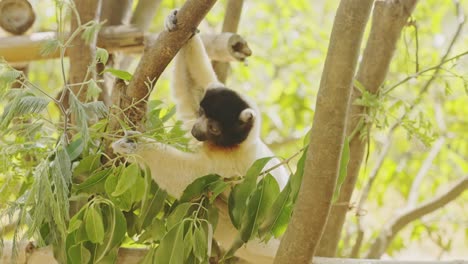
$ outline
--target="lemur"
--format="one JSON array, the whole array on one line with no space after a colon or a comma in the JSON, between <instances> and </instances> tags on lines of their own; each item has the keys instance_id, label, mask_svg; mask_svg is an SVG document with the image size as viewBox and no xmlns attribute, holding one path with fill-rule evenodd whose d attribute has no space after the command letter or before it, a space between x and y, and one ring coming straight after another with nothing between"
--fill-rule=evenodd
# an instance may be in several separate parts
<instances>
[{"instance_id":1,"label":"lemur","mask_svg":"<svg viewBox=\"0 0 468 264\"><path fill-rule=\"evenodd\" d=\"M273 152L264 144L260 137L261 116L256 104L249 98L226 87L218 81L200 37L195 33L176 55L174 69L174 78L171 89L176 105L176 112L183 125L202 144L192 153L181 151L173 147L147 138L143 144L125 137L113 143L112 147L116 153L136 156L139 162L147 165L150 169L153 178L158 185L176 199L180 198L186 187L196 179L209 174L217 174L226 178L244 176L249 168L257 159L274 156ZM236 256L255 264L266 263L272 263L280 240L272 239L266 244L254 239L236 252ZM238 232L234 227L224 205L224 212L221 210L214 237L224 248L231 246ZM283 190L290 176L282 165L270 172ZM165 27L169 32L177 30L177 9L166 18ZM279 164L279 159L272 159L266 168Z\"/></svg>"}]
</instances>

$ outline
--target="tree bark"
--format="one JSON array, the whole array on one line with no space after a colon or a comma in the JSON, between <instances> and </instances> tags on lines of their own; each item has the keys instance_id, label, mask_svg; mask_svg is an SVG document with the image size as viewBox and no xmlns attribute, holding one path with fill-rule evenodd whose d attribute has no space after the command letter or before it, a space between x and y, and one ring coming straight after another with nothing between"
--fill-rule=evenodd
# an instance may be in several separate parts
<instances>
[{"instance_id":1,"label":"tree bark","mask_svg":"<svg viewBox=\"0 0 468 264\"><path fill-rule=\"evenodd\" d=\"M378 237L374 240L366 257L370 259L376 259L381 257L388 247L397 233L414 220L419 219L425 215L435 211L444 206L455 199L468 189L468 175L459 180L450 188L445 192L424 202L415 208L408 209L393 219L383 228Z\"/></svg>"},{"instance_id":2,"label":"tree bark","mask_svg":"<svg viewBox=\"0 0 468 264\"><path fill-rule=\"evenodd\" d=\"M281 243L275 259L275 264L288 263L308 263L313 257L326 223L338 174L341 154L345 135L347 107L351 92L352 82L354 76L363 34L369 15L374 0L350 0L340 2L331 34L328 52L317 97L316 109L312 128L302 184L290 223Z\"/></svg>"},{"instance_id":3,"label":"tree bark","mask_svg":"<svg viewBox=\"0 0 468 264\"><path fill-rule=\"evenodd\" d=\"M178 12L177 16L178 22L177 21L178 29L174 32L170 32L164 31L159 34L155 42L146 49L128 86L124 91L123 97L130 99L121 101L116 105L126 110L118 115L121 119L124 114L128 119L132 128L137 128L142 129L140 125L146 113L147 100L156 82L163 71L178 51L187 41L196 30L201 21L217 0L188 0ZM116 131L120 126L117 117L110 120L110 131Z\"/></svg>"},{"instance_id":4,"label":"tree bark","mask_svg":"<svg viewBox=\"0 0 468 264\"><path fill-rule=\"evenodd\" d=\"M222 32L229 32L236 33L238 28L244 0L228 0L225 13L225 18L223 23ZM229 63L216 61L213 61L213 67L216 74L220 82L225 83L226 81L229 69Z\"/></svg>"},{"instance_id":5,"label":"tree bark","mask_svg":"<svg viewBox=\"0 0 468 264\"><path fill-rule=\"evenodd\" d=\"M69 79L70 84L82 83L95 78L95 71L90 71L89 67L93 62L96 50L96 41L97 37L94 37L94 42L86 43L84 39L80 37L75 37L71 43L71 45L68 49L70 62ZM101 6L101 0L76 0L75 4L82 24L86 23L92 20L99 21ZM77 96L80 101L84 102L86 100L87 86L76 85L71 87L71 91ZM76 16L71 19L71 32L74 32L80 25L77 24Z\"/></svg>"},{"instance_id":6,"label":"tree bark","mask_svg":"<svg viewBox=\"0 0 468 264\"><path fill-rule=\"evenodd\" d=\"M371 29L367 43L356 78L368 91L375 94L383 82L385 78L402 29L406 23L408 18L411 14L417 2L416 0L393 1L391 0L380 0L375 2ZM335 255L346 215L365 152L367 140L361 140L361 134L359 131L350 141L350 158L347 169L347 176L341 188L339 197L336 203L332 208L325 230L325 234L322 239L316 255L330 257ZM359 128L362 117L368 109L352 103L361 96L360 92L355 88L352 93L348 108L347 134L350 135L357 129L361 129L364 127Z\"/></svg>"}]
</instances>

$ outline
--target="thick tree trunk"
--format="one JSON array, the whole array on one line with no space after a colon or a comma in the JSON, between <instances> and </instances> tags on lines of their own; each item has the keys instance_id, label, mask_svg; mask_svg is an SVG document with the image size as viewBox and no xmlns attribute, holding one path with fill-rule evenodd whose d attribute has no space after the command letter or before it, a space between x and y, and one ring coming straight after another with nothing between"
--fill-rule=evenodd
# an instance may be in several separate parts
<instances>
[{"instance_id":1,"label":"thick tree trunk","mask_svg":"<svg viewBox=\"0 0 468 264\"><path fill-rule=\"evenodd\" d=\"M392 58L402 29L404 27L416 4L416 0L395 1L389 0L381 0L375 2L373 14L371 30L358 72L356 78L368 91L375 94L385 79ZM335 255L345 218L349 207L351 196L355 186L366 147L367 140L362 140L360 133L356 133L350 141L350 159L348 165L346 178L341 188L339 197L336 203L332 208L326 227L325 232L316 255L330 257ZM364 107L352 103L362 95L357 89L353 89L352 96L348 108L347 134L350 135L357 129L362 129L365 127L359 127L366 110Z\"/></svg>"},{"instance_id":2,"label":"thick tree trunk","mask_svg":"<svg viewBox=\"0 0 468 264\"><path fill-rule=\"evenodd\" d=\"M346 113L362 39L363 34L369 15L374 0L350 0L341 2L337 12L330 39L327 57L325 63L319 90L317 97L316 110L310 137L310 143L308 148L303 181L289 226L282 240L274 263L308 263L313 257L326 223L338 174L341 154L345 135Z\"/></svg>"}]
</instances>

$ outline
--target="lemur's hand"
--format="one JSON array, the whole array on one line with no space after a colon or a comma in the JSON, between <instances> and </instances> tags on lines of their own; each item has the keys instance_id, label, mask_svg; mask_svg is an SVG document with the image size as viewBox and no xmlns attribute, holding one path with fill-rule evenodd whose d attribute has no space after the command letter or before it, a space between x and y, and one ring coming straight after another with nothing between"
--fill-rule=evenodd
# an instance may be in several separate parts
<instances>
[{"instance_id":1,"label":"lemur's hand","mask_svg":"<svg viewBox=\"0 0 468 264\"><path fill-rule=\"evenodd\" d=\"M178 9L175 9L170 12L170 13L166 18L164 22L165 29L170 32L175 31L177 28L177 17Z\"/></svg>"},{"instance_id":2,"label":"lemur's hand","mask_svg":"<svg viewBox=\"0 0 468 264\"><path fill-rule=\"evenodd\" d=\"M113 142L111 146L114 151L114 153L121 154L131 154L135 153L137 148L136 137L137 136L142 133L135 131L127 131L124 137L114 142Z\"/></svg>"}]
</instances>

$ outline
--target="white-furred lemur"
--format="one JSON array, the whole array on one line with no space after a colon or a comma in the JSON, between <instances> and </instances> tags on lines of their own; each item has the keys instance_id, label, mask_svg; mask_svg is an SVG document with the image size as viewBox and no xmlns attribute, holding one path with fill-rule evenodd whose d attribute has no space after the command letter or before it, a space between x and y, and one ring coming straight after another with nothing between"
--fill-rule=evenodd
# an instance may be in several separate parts
<instances>
[{"instance_id":1,"label":"white-furred lemur","mask_svg":"<svg viewBox=\"0 0 468 264\"><path fill-rule=\"evenodd\" d=\"M201 142L195 152L184 152L173 147L150 139L145 139L145 143L139 143L129 138L123 138L113 143L112 147L116 153L135 156L139 162L149 167L153 178L160 188L164 189L173 197L180 198L186 187L196 179L209 174L217 174L223 177L241 177L245 175L248 169L257 159L274 156L273 152L260 140L260 128L261 122L260 113L255 103L247 97L227 88L218 81L199 35L195 34L175 57L174 78L171 88L176 105L177 114L185 129L190 130L194 138ZM236 252L236 256L253 263L272 263L279 241L272 238L267 244L254 239ZM230 247L238 233L231 223L228 213L220 210L220 214L214 237L221 246L225 248ZM283 190L286 185L289 175L282 165L270 172ZM177 10L173 10L164 23L167 31L173 31L177 29ZM266 169L280 163L279 159L273 159L267 164Z\"/></svg>"}]
</instances>

